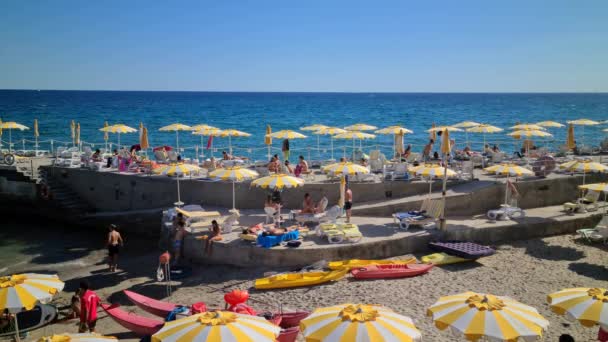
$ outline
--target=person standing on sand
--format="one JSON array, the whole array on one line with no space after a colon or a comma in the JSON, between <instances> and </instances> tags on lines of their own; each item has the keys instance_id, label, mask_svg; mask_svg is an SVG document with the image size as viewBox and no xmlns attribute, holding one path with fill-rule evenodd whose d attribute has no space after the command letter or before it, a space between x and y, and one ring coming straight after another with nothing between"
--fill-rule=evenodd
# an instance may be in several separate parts
<instances>
[{"instance_id":1,"label":"person standing on sand","mask_svg":"<svg viewBox=\"0 0 608 342\"><path fill-rule=\"evenodd\" d=\"M185 222L183 221L178 221L178 228L175 234L174 241L173 240L174 256L174 262L177 264L179 261L181 254L182 247L183 241L184 238L186 233L185 226Z\"/></svg>"},{"instance_id":2,"label":"person standing on sand","mask_svg":"<svg viewBox=\"0 0 608 342\"><path fill-rule=\"evenodd\" d=\"M352 205L353 195L352 196L352 191L349 186L347 182L345 185L345 196L344 209L346 212L346 223L350 223Z\"/></svg>"},{"instance_id":3,"label":"person standing on sand","mask_svg":"<svg viewBox=\"0 0 608 342\"><path fill-rule=\"evenodd\" d=\"M82 281L79 288L80 302L80 318L79 333L84 333L88 331L94 334L97 320L97 308L100 300L96 293L89 289L89 285L87 281Z\"/></svg>"},{"instance_id":4,"label":"person standing on sand","mask_svg":"<svg viewBox=\"0 0 608 342\"><path fill-rule=\"evenodd\" d=\"M123 245L123 240L120 234L117 230L117 226L112 223L109 227L109 232L107 240L107 245L109 260L109 264L110 272L115 272L116 270L118 260L118 256L120 249Z\"/></svg>"}]
</instances>

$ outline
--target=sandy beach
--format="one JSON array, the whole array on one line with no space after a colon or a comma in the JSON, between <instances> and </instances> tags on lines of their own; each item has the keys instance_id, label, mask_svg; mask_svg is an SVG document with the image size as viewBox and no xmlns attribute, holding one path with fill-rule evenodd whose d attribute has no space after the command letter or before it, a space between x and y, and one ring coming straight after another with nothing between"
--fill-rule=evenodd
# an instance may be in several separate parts
<instances>
[{"instance_id":1,"label":"sandy beach","mask_svg":"<svg viewBox=\"0 0 608 342\"><path fill-rule=\"evenodd\" d=\"M343 280L336 283L307 288L267 291L252 290L249 304L259 310L277 310L280 303L284 309L309 309L348 302L358 302L382 304L414 319L425 341L455 341L448 333L439 331L425 315L426 308L442 296L470 290L509 296L538 309L551 323L545 341L555 341L562 333L569 333L578 341L588 341L596 336L598 330L583 327L551 312L545 301L547 293L570 287L608 287L608 270L606 266L606 246L585 244L572 235L566 235L510 243L497 246L497 253L478 262L437 267L424 276L406 279L365 281ZM121 292L125 288L156 298L166 298L165 286L153 279L157 266L158 255L154 241L135 241L134 237L127 237L127 246L122 256L118 273L108 273L104 263L106 252L102 247L104 234L100 233L99 244L91 243L91 236L81 232L53 234L47 231L38 233L44 242L44 252L33 253L34 245L13 250L20 261L1 266L7 274L21 271L56 272L66 281L66 289L53 302L59 306L67 305L80 280L87 279L105 301L122 304L126 310L147 315L129 303ZM186 304L202 301L212 308L224 307L223 293L235 289L250 289L253 285L253 280L270 271L287 271L283 269L240 268L224 266L194 265L193 276L181 282L174 282L174 291L169 301ZM125 341L138 341L137 337L117 324L101 312L97 332L115 336ZM58 332L77 332L76 319L46 327L30 334L28 340Z\"/></svg>"}]
</instances>

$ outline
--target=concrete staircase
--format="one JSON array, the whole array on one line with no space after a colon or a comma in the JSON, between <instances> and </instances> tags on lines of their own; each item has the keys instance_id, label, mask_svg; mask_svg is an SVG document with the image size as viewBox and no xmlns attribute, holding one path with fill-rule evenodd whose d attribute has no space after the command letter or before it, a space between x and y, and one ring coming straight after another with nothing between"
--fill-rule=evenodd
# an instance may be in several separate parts
<instances>
[{"instance_id":1,"label":"concrete staircase","mask_svg":"<svg viewBox=\"0 0 608 342\"><path fill-rule=\"evenodd\" d=\"M31 181L37 184L41 184L42 180L40 173L40 167L53 165L54 160L52 158L44 157L16 157L14 166L15 166L16 171Z\"/></svg>"},{"instance_id":2,"label":"concrete staircase","mask_svg":"<svg viewBox=\"0 0 608 342\"><path fill-rule=\"evenodd\" d=\"M53 175L48 175L47 170L40 170L40 174L41 184L45 185L47 188L53 203L58 207L64 210L72 217L80 217L92 212L93 208L69 187L54 179Z\"/></svg>"}]
</instances>

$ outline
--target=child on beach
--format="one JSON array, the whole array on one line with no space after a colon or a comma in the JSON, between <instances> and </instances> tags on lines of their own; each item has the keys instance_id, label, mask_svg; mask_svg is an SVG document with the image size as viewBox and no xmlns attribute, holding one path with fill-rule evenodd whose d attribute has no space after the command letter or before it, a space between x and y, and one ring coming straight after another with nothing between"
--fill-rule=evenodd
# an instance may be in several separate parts
<instances>
[{"instance_id":1,"label":"child on beach","mask_svg":"<svg viewBox=\"0 0 608 342\"><path fill-rule=\"evenodd\" d=\"M109 226L109 232L107 240L107 247L108 251L109 263L110 272L115 272L116 270L118 259L119 250L123 245L123 240L120 233L117 230L117 226L113 224Z\"/></svg>"},{"instance_id":2,"label":"child on beach","mask_svg":"<svg viewBox=\"0 0 608 342\"><path fill-rule=\"evenodd\" d=\"M83 333L87 331L87 330L94 334L97 320L97 307L100 301L100 300L96 293L89 289L89 285L86 281L82 281L79 288L80 300L80 320L79 333Z\"/></svg>"}]
</instances>

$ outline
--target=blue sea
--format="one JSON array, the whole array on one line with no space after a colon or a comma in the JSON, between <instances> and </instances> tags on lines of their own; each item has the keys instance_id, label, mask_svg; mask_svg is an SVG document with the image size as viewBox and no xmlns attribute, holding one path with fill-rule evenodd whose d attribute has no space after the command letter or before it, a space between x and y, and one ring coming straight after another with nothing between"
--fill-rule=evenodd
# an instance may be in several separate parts
<instances>
[{"instance_id":1,"label":"blue sea","mask_svg":"<svg viewBox=\"0 0 608 342\"><path fill-rule=\"evenodd\" d=\"M81 123L81 140L98 148L104 145L103 133L99 131L106 121L110 124L121 123L137 128L141 121L148 128L151 146L175 145L175 134L157 131L161 126L176 122L192 125L204 123L221 128L235 128L252 134L251 138L232 138L234 154L263 160L268 152L262 139L268 123L273 130L294 129L315 123L341 127L361 122L381 127L400 125L413 130L414 134L405 136L405 143L411 143L417 151L428 139L427 129L434 123L438 125L451 124L466 120L492 124L506 129L519 122L533 122L552 120L564 123L569 120L584 118L601 121L608 119L608 93L554 94L536 93L532 94L392 93L251 93L229 92L151 92L111 91L48 91L0 90L0 118L4 121L16 121L32 128L35 117L39 120L40 142L41 148L50 149L52 140L54 148L71 144L70 120ZM293 154L306 154L310 152L312 158L329 156L330 139L325 136L320 139L321 151L316 151L317 137L310 134L308 139L290 141ZM607 125L575 127L576 141L596 145L607 133L602 131ZM180 144L186 156L194 156L194 145L201 145L201 138L186 132L180 132ZM498 144L505 150L513 150L518 143L503 133L485 135L487 143ZM567 131L566 127L549 129L555 138L536 141L537 145L557 146L564 143ZM362 142L366 151L377 145L387 153L392 149L392 137L379 135L376 139ZM28 149L33 147L33 130L12 133L14 148L21 149L24 140ZM121 143L128 146L137 143L138 138L136 134L121 134ZM352 148L352 141L335 141L336 156L340 155L344 148ZM214 138L215 155L228 145L227 138ZM481 148L482 135L469 133L467 138ZM465 133L453 133L458 145L466 140ZM280 141L274 140L273 151L280 151ZM5 130L2 139L5 147L9 136ZM117 136L111 135L109 142L116 143ZM204 150L207 155L212 151Z\"/></svg>"}]
</instances>

